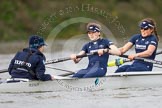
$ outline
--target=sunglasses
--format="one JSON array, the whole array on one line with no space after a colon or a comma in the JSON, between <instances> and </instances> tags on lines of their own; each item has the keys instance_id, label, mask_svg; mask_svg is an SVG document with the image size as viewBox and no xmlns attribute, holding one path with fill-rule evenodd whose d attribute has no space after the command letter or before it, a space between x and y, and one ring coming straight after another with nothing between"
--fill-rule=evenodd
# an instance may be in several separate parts
<instances>
[{"instance_id":1,"label":"sunglasses","mask_svg":"<svg viewBox=\"0 0 162 108\"><path fill-rule=\"evenodd\" d=\"M96 33L98 31L93 32L95 31L87 31L88 34L92 33Z\"/></svg>"},{"instance_id":2,"label":"sunglasses","mask_svg":"<svg viewBox=\"0 0 162 108\"><path fill-rule=\"evenodd\" d=\"M139 29L144 30L148 30L150 28L144 28L142 27Z\"/></svg>"}]
</instances>

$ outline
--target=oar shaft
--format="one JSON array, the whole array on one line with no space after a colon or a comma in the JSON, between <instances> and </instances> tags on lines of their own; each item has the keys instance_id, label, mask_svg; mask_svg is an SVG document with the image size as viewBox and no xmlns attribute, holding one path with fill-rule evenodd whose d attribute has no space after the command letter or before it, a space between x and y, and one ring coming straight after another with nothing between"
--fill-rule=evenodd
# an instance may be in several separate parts
<instances>
[{"instance_id":1,"label":"oar shaft","mask_svg":"<svg viewBox=\"0 0 162 108\"><path fill-rule=\"evenodd\" d=\"M52 67L46 66L46 68L48 68L57 70L64 71L69 73L73 73L75 72L63 69Z\"/></svg>"},{"instance_id":2,"label":"oar shaft","mask_svg":"<svg viewBox=\"0 0 162 108\"><path fill-rule=\"evenodd\" d=\"M50 60L45 63L45 65L48 65L49 64L61 62L71 60L71 58L69 57L65 57L67 58L62 58Z\"/></svg>"},{"instance_id":3,"label":"oar shaft","mask_svg":"<svg viewBox=\"0 0 162 108\"><path fill-rule=\"evenodd\" d=\"M59 76L67 76L75 74L75 72L70 72L72 73L66 73L58 75Z\"/></svg>"},{"instance_id":4,"label":"oar shaft","mask_svg":"<svg viewBox=\"0 0 162 108\"><path fill-rule=\"evenodd\" d=\"M162 54L162 51L160 51L155 54L157 55Z\"/></svg>"},{"instance_id":5,"label":"oar shaft","mask_svg":"<svg viewBox=\"0 0 162 108\"><path fill-rule=\"evenodd\" d=\"M71 60L71 58L69 57L64 57L66 58L62 58L50 60L45 63L45 65L55 63L66 61ZM87 53L83 55L78 55L75 57L80 58L86 57L92 55L97 54L97 52L93 52L91 53Z\"/></svg>"},{"instance_id":6,"label":"oar shaft","mask_svg":"<svg viewBox=\"0 0 162 108\"><path fill-rule=\"evenodd\" d=\"M135 60L140 60L146 62L155 64L162 65L162 61L160 61L148 59L137 57L135 57Z\"/></svg>"},{"instance_id":7,"label":"oar shaft","mask_svg":"<svg viewBox=\"0 0 162 108\"><path fill-rule=\"evenodd\" d=\"M0 70L0 73L3 73L8 72L8 69L2 69L4 70Z\"/></svg>"}]
</instances>

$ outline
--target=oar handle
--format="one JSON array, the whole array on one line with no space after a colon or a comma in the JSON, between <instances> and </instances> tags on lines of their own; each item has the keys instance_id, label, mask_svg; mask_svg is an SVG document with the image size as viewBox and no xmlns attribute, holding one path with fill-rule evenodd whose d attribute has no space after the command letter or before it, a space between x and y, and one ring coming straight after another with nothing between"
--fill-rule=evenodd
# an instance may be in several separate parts
<instances>
[{"instance_id":1,"label":"oar handle","mask_svg":"<svg viewBox=\"0 0 162 108\"><path fill-rule=\"evenodd\" d=\"M128 55L120 55L120 57L127 58L128 58Z\"/></svg>"},{"instance_id":2,"label":"oar handle","mask_svg":"<svg viewBox=\"0 0 162 108\"><path fill-rule=\"evenodd\" d=\"M96 51L88 53L81 55L77 55L76 58L81 58L86 57L92 55L98 54L98 52Z\"/></svg>"},{"instance_id":3,"label":"oar handle","mask_svg":"<svg viewBox=\"0 0 162 108\"><path fill-rule=\"evenodd\" d=\"M87 57L89 55L85 54L83 55L77 55L76 58L80 58Z\"/></svg>"},{"instance_id":4,"label":"oar handle","mask_svg":"<svg viewBox=\"0 0 162 108\"><path fill-rule=\"evenodd\" d=\"M120 57L128 58L128 55L120 55ZM160 51L155 54L157 55L162 54L162 51Z\"/></svg>"},{"instance_id":5,"label":"oar handle","mask_svg":"<svg viewBox=\"0 0 162 108\"><path fill-rule=\"evenodd\" d=\"M139 60L145 62L151 63L155 64L162 65L162 61L159 61L145 58L139 57L135 57L134 60ZM128 58L128 55L121 55L120 57Z\"/></svg>"}]
</instances>

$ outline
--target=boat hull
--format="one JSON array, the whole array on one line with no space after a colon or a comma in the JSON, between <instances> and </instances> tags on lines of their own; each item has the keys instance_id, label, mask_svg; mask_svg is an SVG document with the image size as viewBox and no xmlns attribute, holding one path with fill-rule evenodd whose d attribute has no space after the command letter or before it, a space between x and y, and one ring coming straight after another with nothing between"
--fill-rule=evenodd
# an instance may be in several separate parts
<instances>
[{"instance_id":1,"label":"boat hull","mask_svg":"<svg viewBox=\"0 0 162 108\"><path fill-rule=\"evenodd\" d=\"M92 78L84 78L80 79L74 78L65 77L61 77L55 80L51 81L31 81L27 82L9 83L4 83L0 84L0 91L1 93L26 92L46 92L65 91L94 91L104 89L112 89L131 88L138 88L140 87L145 88L149 88L162 87L162 72L131 72L127 73L125 72L123 73L111 73L104 77Z\"/></svg>"}]
</instances>

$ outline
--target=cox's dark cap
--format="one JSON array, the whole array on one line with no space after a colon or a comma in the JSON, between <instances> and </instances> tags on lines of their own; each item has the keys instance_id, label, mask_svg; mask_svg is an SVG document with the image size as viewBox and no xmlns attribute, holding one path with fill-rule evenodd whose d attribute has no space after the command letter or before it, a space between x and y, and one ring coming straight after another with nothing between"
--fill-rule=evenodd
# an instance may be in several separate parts
<instances>
[{"instance_id":1,"label":"cox's dark cap","mask_svg":"<svg viewBox=\"0 0 162 108\"><path fill-rule=\"evenodd\" d=\"M31 35L29 39L29 47L32 48L37 48L41 46L47 46L47 45L42 37L41 37L37 35Z\"/></svg>"},{"instance_id":2,"label":"cox's dark cap","mask_svg":"<svg viewBox=\"0 0 162 108\"><path fill-rule=\"evenodd\" d=\"M140 23L139 26L141 28L147 29L150 28L154 28L154 25L147 21L144 21Z\"/></svg>"}]
</instances>

